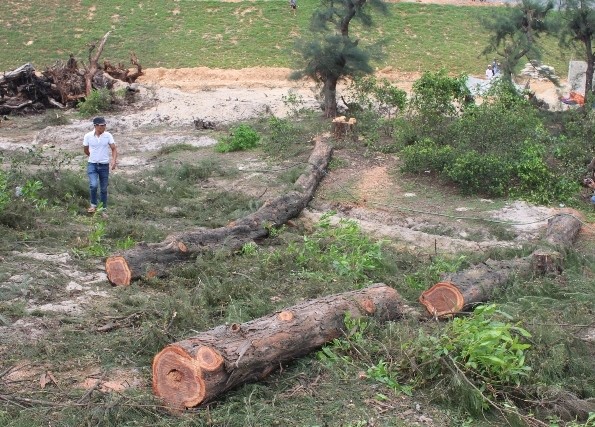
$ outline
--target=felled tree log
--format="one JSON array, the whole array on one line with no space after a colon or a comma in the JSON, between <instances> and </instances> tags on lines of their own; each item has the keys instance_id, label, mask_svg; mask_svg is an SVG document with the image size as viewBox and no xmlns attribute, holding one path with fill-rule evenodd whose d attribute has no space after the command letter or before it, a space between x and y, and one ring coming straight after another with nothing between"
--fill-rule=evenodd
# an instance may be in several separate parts
<instances>
[{"instance_id":1,"label":"felled tree log","mask_svg":"<svg viewBox=\"0 0 595 427\"><path fill-rule=\"evenodd\" d=\"M256 212L222 227L214 229L200 228L185 232L171 235L164 242L153 244L141 244L120 254L109 257L106 261L106 271L108 279L113 285L129 285L133 280L164 275L170 264L187 260L202 253L222 249L237 250L247 243L268 236L270 228L284 224L290 219L298 216L311 200L331 157L332 148L319 138L308 160L308 170L301 175L294 185L298 189L267 202Z\"/></svg>"},{"instance_id":2,"label":"felled tree log","mask_svg":"<svg viewBox=\"0 0 595 427\"><path fill-rule=\"evenodd\" d=\"M353 318L372 317L379 321L387 321L399 319L411 311L395 290L383 284L376 284L365 289L343 293L305 302L264 317L241 324L222 325L182 341L171 344L155 356L153 363L153 390L173 411L201 405L213 400L226 391L245 382L262 379L285 362L307 354L345 333L344 317L347 313Z\"/></svg>"},{"instance_id":3,"label":"felled tree log","mask_svg":"<svg viewBox=\"0 0 595 427\"><path fill-rule=\"evenodd\" d=\"M497 290L508 284L513 277L520 275L555 273L561 272L561 254L556 251L542 248L535 251L530 256L526 257L500 261L489 260L461 272L445 275L441 281L422 293L419 299L431 316L438 317L452 315L479 303L488 301ZM580 220L572 215L564 213L555 216L548 220L545 243L561 250L568 248L574 243L582 224Z\"/></svg>"}]
</instances>

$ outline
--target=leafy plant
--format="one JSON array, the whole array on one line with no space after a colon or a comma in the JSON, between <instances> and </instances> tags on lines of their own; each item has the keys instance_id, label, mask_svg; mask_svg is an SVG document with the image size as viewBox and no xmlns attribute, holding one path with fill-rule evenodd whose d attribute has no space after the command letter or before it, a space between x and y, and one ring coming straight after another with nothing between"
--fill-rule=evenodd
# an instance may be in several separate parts
<instances>
[{"instance_id":1,"label":"leafy plant","mask_svg":"<svg viewBox=\"0 0 595 427\"><path fill-rule=\"evenodd\" d=\"M396 393L402 393L408 396L412 396L413 392L412 386L400 384L395 377L395 373L390 370L386 361L381 360L375 365L373 365L368 368L367 373L369 377L386 386Z\"/></svg>"},{"instance_id":2,"label":"leafy plant","mask_svg":"<svg viewBox=\"0 0 595 427\"><path fill-rule=\"evenodd\" d=\"M112 95L109 89L103 88L95 90L94 88L84 101L78 102L77 107L80 115L84 117L89 117L112 109Z\"/></svg>"},{"instance_id":3,"label":"leafy plant","mask_svg":"<svg viewBox=\"0 0 595 427\"><path fill-rule=\"evenodd\" d=\"M406 92L392 84L386 78L377 79L373 74L361 77L355 77L348 88L350 99L353 103L348 104L349 110L362 111L362 110L375 111L382 117L392 118L405 108L407 100L407 96Z\"/></svg>"},{"instance_id":4,"label":"leafy plant","mask_svg":"<svg viewBox=\"0 0 595 427\"><path fill-rule=\"evenodd\" d=\"M250 125L242 124L232 129L230 137L224 138L215 145L215 150L218 152L223 153L235 151L240 151L255 148L260 140L260 136Z\"/></svg>"},{"instance_id":5,"label":"leafy plant","mask_svg":"<svg viewBox=\"0 0 595 427\"><path fill-rule=\"evenodd\" d=\"M484 410L488 407L487 400L499 401L505 393L506 387L520 385L523 379L527 377L531 369L525 362L525 353L531 346L521 340L530 337L529 333L519 326L499 319L500 316L510 321L510 316L498 310L495 304L477 306L472 315L453 319L438 335L428 335L421 331L417 340L409 344L411 354L423 368L429 378L436 380L447 378L458 378L463 380L456 382L457 387L472 388L466 391L472 394L480 393L481 406Z\"/></svg>"},{"instance_id":6,"label":"leafy plant","mask_svg":"<svg viewBox=\"0 0 595 427\"><path fill-rule=\"evenodd\" d=\"M352 359L348 353L352 349L364 344L365 340L365 333L369 325L365 318L353 318L349 312L346 312L344 316L344 324L345 328L343 337L334 339L328 344L323 346L321 350L317 352L317 358L322 361L331 363L344 362L350 363Z\"/></svg>"},{"instance_id":7,"label":"leafy plant","mask_svg":"<svg viewBox=\"0 0 595 427\"><path fill-rule=\"evenodd\" d=\"M243 245L241 249L241 254L246 255L254 255L258 250L258 246L256 243L252 242L248 242Z\"/></svg>"},{"instance_id":8,"label":"leafy plant","mask_svg":"<svg viewBox=\"0 0 595 427\"><path fill-rule=\"evenodd\" d=\"M373 242L365 235L361 231L357 223L352 220L340 219L337 226L331 225L331 219L335 212L329 212L324 214L316 225L316 230L309 236L303 236L303 245L290 244L287 250L289 254L295 256L297 265L304 269L303 273L307 274L308 267L311 263L326 265L333 274L359 281L366 280L368 272L372 271L379 267L382 259L381 242Z\"/></svg>"},{"instance_id":9,"label":"leafy plant","mask_svg":"<svg viewBox=\"0 0 595 427\"><path fill-rule=\"evenodd\" d=\"M282 95L282 99L283 103L289 110L291 115L294 117L298 116L302 110L304 105L304 101L303 96L293 90L289 90L287 95ZM271 118L275 120L275 117Z\"/></svg>"},{"instance_id":10,"label":"leafy plant","mask_svg":"<svg viewBox=\"0 0 595 427\"><path fill-rule=\"evenodd\" d=\"M420 173L430 171L436 173L442 172L453 160L454 155L453 148L449 145L439 146L432 140L427 137L422 140L406 147L401 152L403 162L402 171L407 172Z\"/></svg>"},{"instance_id":11,"label":"leafy plant","mask_svg":"<svg viewBox=\"0 0 595 427\"><path fill-rule=\"evenodd\" d=\"M447 175L451 180L457 184L463 193L468 194L478 193L493 196L501 196L506 194L512 175L512 165L503 160L501 156L493 155L483 155L473 150L464 153L458 157L449 165L445 169Z\"/></svg>"}]
</instances>

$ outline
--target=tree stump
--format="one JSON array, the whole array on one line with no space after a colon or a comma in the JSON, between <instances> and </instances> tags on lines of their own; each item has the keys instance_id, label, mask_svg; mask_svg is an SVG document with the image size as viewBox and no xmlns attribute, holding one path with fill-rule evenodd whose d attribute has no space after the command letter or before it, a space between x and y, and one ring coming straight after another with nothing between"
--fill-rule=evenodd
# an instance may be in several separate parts
<instances>
[{"instance_id":1,"label":"tree stump","mask_svg":"<svg viewBox=\"0 0 595 427\"><path fill-rule=\"evenodd\" d=\"M397 292L384 284L376 284L364 289L325 297L305 302L264 317L241 324L223 325L168 346L155 356L153 363L153 391L174 411L201 405L213 400L226 391L248 381L258 380L266 376L285 362L307 354L346 333L344 320L347 313L353 318L372 317L378 321L387 321L399 319L412 309L405 305Z\"/></svg>"},{"instance_id":2,"label":"tree stump","mask_svg":"<svg viewBox=\"0 0 595 427\"><path fill-rule=\"evenodd\" d=\"M542 275L546 275L550 274L559 275L563 270L562 264L563 258L559 252L546 250L536 250L532 255L532 269L535 274Z\"/></svg>"}]
</instances>

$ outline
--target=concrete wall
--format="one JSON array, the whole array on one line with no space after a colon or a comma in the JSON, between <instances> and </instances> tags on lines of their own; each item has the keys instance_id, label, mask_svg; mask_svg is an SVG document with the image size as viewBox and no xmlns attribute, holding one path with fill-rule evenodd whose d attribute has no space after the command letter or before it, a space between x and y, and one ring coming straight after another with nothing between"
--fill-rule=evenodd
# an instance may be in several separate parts
<instances>
[{"instance_id":1,"label":"concrete wall","mask_svg":"<svg viewBox=\"0 0 595 427\"><path fill-rule=\"evenodd\" d=\"M568 82L569 87L570 85L570 90L584 95L585 90L586 74L587 65L585 61L569 61Z\"/></svg>"}]
</instances>

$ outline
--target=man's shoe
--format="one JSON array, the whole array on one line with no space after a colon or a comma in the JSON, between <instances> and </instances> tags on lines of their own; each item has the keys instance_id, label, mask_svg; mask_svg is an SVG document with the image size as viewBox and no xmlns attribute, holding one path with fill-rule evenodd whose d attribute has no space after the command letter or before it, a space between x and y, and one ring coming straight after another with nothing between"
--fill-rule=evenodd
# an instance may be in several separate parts
<instances>
[{"instance_id":1,"label":"man's shoe","mask_svg":"<svg viewBox=\"0 0 595 427\"><path fill-rule=\"evenodd\" d=\"M95 206L91 206L87 209L87 213L94 213L96 212L96 208Z\"/></svg>"}]
</instances>

